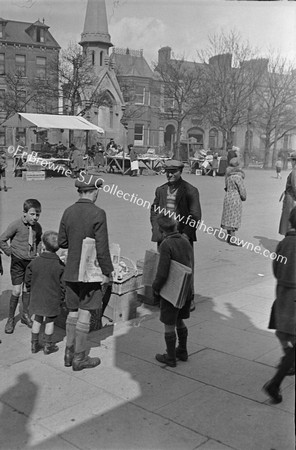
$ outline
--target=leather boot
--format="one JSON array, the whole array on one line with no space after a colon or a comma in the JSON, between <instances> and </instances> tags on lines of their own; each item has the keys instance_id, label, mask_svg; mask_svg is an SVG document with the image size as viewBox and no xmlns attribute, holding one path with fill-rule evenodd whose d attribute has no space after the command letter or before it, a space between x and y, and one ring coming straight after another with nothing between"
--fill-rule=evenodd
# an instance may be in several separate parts
<instances>
[{"instance_id":1,"label":"leather boot","mask_svg":"<svg viewBox=\"0 0 296 450\"><path fill-rule=\"evenodd\" d=\"M52 341L52 335L46 335L45 333L44 339L45 337L45 342L43 350L45 355L49 355L50 354L58 351L59 349L59 347L55 344Z\"/></svg>"},{"instance_id":2,"label":"leather boot","mask_svg":"<svg viewBox=\"0 0 296 450\"><path fill-rule=\"evenodd\" d=\"M23 292L22 297L22 302L23 308L21 318L21 323L25 324L26 325L30 328L32 328L33 323L29 314L29 310L30 294L27 292Z\"/></svg>"},{"instance_id":3,"label":"leather boot","mask_svg":"<svg viewBox=\"0 0 296 450\"><path fill-rule=\"evenodd\" d=\"M31 336L31 352L33 353L37 353L43 348L39 343L39 333L32 333Z\"/></svg>"},{"instance_id":4,"label":"leather boot","mask_svg":"<svg viewBox=\"0 0 296 450\"><path fill-rule=\"evenodd\" d=\"M176 336L175 332L171 333L165 333L165 340L167 348L167 353L165 354L156 354L155 359L159 362L167 365L171 367L176 367Z\"/></svg>"},{"instance_id":5,"label":"leather boot","mask_svg":"<svg viewBox=\"0 0 296 450\"><path fill-rule=\"evenodd\" d=\"M177 332L179 344L177 348L176 349L176 358L182 361L186 361L188 360L187 343L188 331L187 327L182 327L184 328L177 328Z\"/></svg>"},{"instance_id":6,"label":"leather boot","mask_svg":"<svg viewBox=\"0 0 296 450\"><path fill-rule=\"evenodd\" d=\"M84 369L93 368L97 366L102 362L99 358L92 358L86 355L85 351L82 352L78 353L74 353L74 357L72 363L72 367L73 371L79 371Z\"/></svg>"},{"instance_id":7,"label":"leather boot","mask_svg":"<svg viewBox=\"0 0 296 450\"><path fill-rule=\"evenodd\" d=\"M15 325L15 321L14 317L16 309L18 304L19 298L18 296L11 295L9 306L9 313L7 322L5 326L5 333L8 334L12 334L14 331Z\"/></svg>"},{"instance_id":8,"label":"leather boot","mask_svg":"<svg viewBox=\"0 0 296 450\"><path fill-rule=\"evenodd\" d=\"M64 359L64 363L65 367L71 367L72 365L73 360L74 356L74 345L70 346L72 347L67 347L66 345Z\"/></svg>"}]
</instances>

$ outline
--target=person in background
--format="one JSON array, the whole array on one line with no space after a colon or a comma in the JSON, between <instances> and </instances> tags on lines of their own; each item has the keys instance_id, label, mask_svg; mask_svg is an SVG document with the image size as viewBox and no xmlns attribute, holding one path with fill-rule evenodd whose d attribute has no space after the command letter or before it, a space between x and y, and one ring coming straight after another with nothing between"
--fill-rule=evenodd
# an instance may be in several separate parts
<instances>
[{"instance_id":1,"label":"person in background","mask_svg":"<svg viewBox=\"0 0 296 450\"><path fill-rule=\"evenodd\" d=\"M245 174L239 166L238 158L233 158L230 162L230 166L227 168L225 178L225 191L226 191L224 199L222 216L221 221L221 228L226 229L227 231L227 241L230 245L237 246L241 246L241 244L236 242L235 233L241 226L242 208L242 202L246 200L247 196L244 180Z\"/></svg>"},{"instance_id":2,"label":"person in background","mask_svg":"<svg viewBox=\"0 0 296 450\"><path fill-rule=\"evenodd\" d=\"M42 235L43 252L27 266L25 277L25 282L27 290L30 294L30 309L34 317L31 336L31 349L32 353L36 353L42 349L45 355L48 355L55 352L59 349L57 345L53 343L54 324L54 320L60 313L60 303L64 298L65 288L62 279L64 271L64 264L56 254L59 248L58 243L58 233L53 231L47 231ZM45 333L44 337L45 341L44 348L39 343L39 337L40 329L44 319L45 321Z\"/></svg>"},{"instance_id":3,"label":"person in background","mask_svg":"<svg viewBox=\"0 0 296 450\"><path fill-rule=\"evenodd\" d=\"M64 276L66 287L66 302L69 312L66 322L66 345L64 363L66 367L71 367L75 371L96 367L101 363L100 359L87 356L87 339L90 327L90 311L98 309L102 303L102 292L109 283L109 278L113 271L113 267L109 249L107 223L105 211L95 205L98 195L98 190L102 184L102 179L82 172L75 183L79 196L79 200L64 211L60 224L58 242L61 248L68 249L68 253ZM102 272L102 282L92 282L86 283L79 281L79 269L83 239L87 237L95 240L97 259Z\"/></svg>"},{"instance_id":4,"label":"person in background","mask_svg":"<svg viewBox=\"0 0 296 450\"><path fill-rule=\"evenodd\" d=\"M184 305L180 310L171 303L160 296L160 321L164 324L165 332L164 336L166 344L167 350L166 354L156 354L156 360L171 367L176 367L176 358L186 362L188 358L187 344L188 330L183 320L190 317L190 310L192 294L191 290L192 284L191 285ZM164 215L160 215L157 219L157 223L163 234L163 239L159 247L159 261L156 276L152 285L155 295L159 296L159 292L166 282L169 274L170 266L172 260L176 261L192 269L193 269L193 249L188 240L178 232L175 220ZM178 335L179 344L176 349L176 330Z\"/></svg>"},{"instance_id":5,"label":"person in background","mask_svg":"<svg viewBox=\"0 0 296 450\"><path fill-rule=\"evenodd\" d=\"M7 159L6 153L4 149L1 149L0 151L0 191L2 190L2 186L1 185L2 181L1 180L3 180L3 187L5 192L7 192L6 177Z\"/></svg>"},{"instance_id":6,"label":"person in background","mask_svg":"<svg viewBox=\"0 0 296 450\"><path fill-rule=\"evenodd\" d=\"M129 144L128 147L128 155L130 156L131 172L130 176L138 176L139 164L138 160L138 156L132 144Z\"/></svg>"},{"instance_id":7,"label":"person in background","mask_svg":"<svg viewBox=\"0 0 296 450\"><path fill-rule=\"evenodd\" d=\"M22 308L21 323L26 324L30 329L32 326L32 321L29 312L29 303L30 297L24 284L26 268L29 264L37 255L39 249L39 245L41 241L42 229L38 222L41 211L41 205L39 201L35 199L27 199L23 205L23 213L22 218L16 220L10 224L5 232L0 237L0 248L6 255L11 257L11 263L10 270L12 285L12 294L10 299L8 319L5 328L5 334L13 334L15 325L15 312L22 292ZM6 243L10 240L10 244Z\"/></svg>"},{"instance_id":8,"label":"person in background","mask_svg":"<svg viewBox=\"0 0 296 450\"><path fill-rule=\"evenodd\" d=\"M164 236L157 223L157 219L160 214L166 211L173 212L175 217L183 217L177 224L178 231L187 239L193 249L193 244L196 240L196 229L201 218L201 209L198 189L189 183L182 179L182 173L184 165L181 161L175 160L170 160L165 163L164 167L168 181L164 184L156 189L154 201L151 206L150 216L150 220L152 228L152 236L151 240L159 246L162 241ZM192 286L191 312L195 309L194 296L194 269L193 267Z\"/></svg>"},{"instance_id":9,"label":"person in background","mask_svg":"<svg viewBox=\"0 0 296 450\"><path fill-rule=\"evenodd\" d=\"M273 378L263 386L263 390L270 396L274 403L280 403L282 400L282 395L280 390L280 386L286 375L291 374L291 370L295 364L296 323L296 207L294 207L289 215L289 219L291 227L284 238L278 245L276 249L276 254L285 258L278 258L273 261L273 273L277 280L276 293L276 298L274 307L276 335L280 341L284 350L284 355Z\"/></svg>"},{"instance_id":10,"label":"person in background","mask_svg":"<svg viewBox=\"0 0 296 450\"><path fill-rule=\"evenodd\" d=\"M117 145L112 137L111 139L110 137L110 140L108 144L107 145L106 149L107 153L114 154L118 153L117 152Z\"/></svg>"},{"instance_id":11,"label":"person in background","mask_svg":"<svg viewBox=\"0 0 296 450\"><path fill-rule=\"evenodd\" d=\"M82 152L73 144L71 144L70 147L71 154L70 159L70 163L74 178L78 177L80 173L84 168L84 161Z\"/></svg>"},{"instance_id":12,"label":"person in background","mask_svg":"<svg viewBox=\"0 0 296 450\"><path fill-rule=\"evenodd\" d=\"M276 162L275 167L276 171L277 179L281 179L282 178L281 173L283 167L283 163L281 159L279 157Z\"/></svg>"},{"instance_id":13,"label":"person in background","mask_svg":"<svg viewBox=\"0 0 296 450\"><path fill-rule=\"evenodd\" d=\"M227 160L228 166L230 166L230 162L233 158L237 158L238 157L236 149L234 147L227 149Z\"/></svg>"},{"instance_id":14,"label":"person in background","mask_svg":"<svg viewBox=\"0 0 296 450\"><path fill-rule=\"evenodd\" d=\"M289 219L289 215L291 211L296 205L296 152L294 152L290 155L289 159L292 165L292 170L287 178L285 190L280 199L281 200L284 196L283 202L282 211L279 228L279 234L283 235L285 236L290 226Z\"/></svg>"},{"instance_id":15,"label":"person in background","mask_svg":"<svg viewBox=\"0 0 296 450\"><path fill-rule=\"evenodd\" d=\"M213 155L212 166L212 171L213 177L216 177L218 169L218 153L216 153Z\"/></svg>"}]
</instances>

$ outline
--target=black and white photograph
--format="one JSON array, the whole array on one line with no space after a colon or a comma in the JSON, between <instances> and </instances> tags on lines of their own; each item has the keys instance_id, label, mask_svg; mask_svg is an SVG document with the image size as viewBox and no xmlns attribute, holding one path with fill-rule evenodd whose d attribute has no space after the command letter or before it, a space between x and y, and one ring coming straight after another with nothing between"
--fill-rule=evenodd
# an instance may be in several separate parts
<instances>
[{"instance_id":1,"label":"black and white photograph","mask_svg":"<svg viewBox=\"0 0 296 450\"><path fill-rule=\"evenodd\" d=\"M0 450L295 450L296 246L296 2L285 0L0 0Z\"/></svg>"}]
</instances>

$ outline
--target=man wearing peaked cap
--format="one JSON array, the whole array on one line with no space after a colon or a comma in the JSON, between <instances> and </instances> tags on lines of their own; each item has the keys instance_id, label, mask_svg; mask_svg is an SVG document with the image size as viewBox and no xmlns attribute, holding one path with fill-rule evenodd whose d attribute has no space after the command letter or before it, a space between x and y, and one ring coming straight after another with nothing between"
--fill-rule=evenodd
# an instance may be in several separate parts
<instances>
[{"instance_id":1,"label":"man wearing peaked cap","mask_svg":"<svg viewBox=\"0 0 296 450\"><path fill-rule=\"evenodd\" d=\"M75 187L77 187L78 188L78 192L83 192L95 190L99 189L103 184L103 179L99 177L92 174L86 174L85 172L81 172L79 176L75 181Z\"/></svg>"},{"instance_id":2,"label":"man wearing peaked cap","mask_svg":"<svg viewBox=\"0 0 296 450\"><path fill-rule=\"evenodd\" d=\"M106 215L105 211L95 205L99 192L99 188L103 182L101 178L81 172L74 185L78 188L79 200L64 211L60 224L58 242L60 247L68 250L68 255L64 275L66 286L66 302L69 312L66 323L66 345L64 361L66 367L71 367L75 371L95 367L100 364L100 359L87 357L87 339L90 326L90 311L98 309L102 302L102 287L107 285L113 269L109 248ZM102 272L102 283L96 282L86 283L79 281L79 269L83 239L87 237L95 239L97 260Z\"/></svg>"},{"instance_id":3,"label":"man wearing peaked cap","mask_svg":"<svg viewBox=\"0 0 296 450\"><path fill-rule=\"evenodd\" d=\"M198 189L189 183L182 179L182 172L184 165L180 160L167 160L164 167L168 181L164 184L156 189L154 201L151 206L150 219L152 227L152 241L160 245L163 239L163 235L159 228L157 221L158 216L166 211L174 213L177 219L177 229L190 243L193 248L193 241L196 241L196 229L201 218L201 210L199 198L199 193ZM191 307L191 311L195 310L194 301L194 292Z\"/></svg>"}]
</instances>

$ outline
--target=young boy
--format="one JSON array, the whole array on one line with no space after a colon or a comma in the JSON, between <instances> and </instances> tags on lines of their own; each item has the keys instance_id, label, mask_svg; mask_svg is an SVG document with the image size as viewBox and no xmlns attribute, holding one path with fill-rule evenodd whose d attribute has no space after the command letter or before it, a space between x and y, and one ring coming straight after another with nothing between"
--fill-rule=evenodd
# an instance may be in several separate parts
<instances>
[{"instance_id":1,"label":"young boy","mask_svg":"<svg viewBox=\"0 0 296 450\"><path fill-rule=\"evenodd\" d=\"M5 170L7 166L7 159L6 155L5 150L0 150L0 191L2 190L1 181L1 179L3 179L3 183L4 191L7 192L6 179L6 172Z\"/></svg>"},{"instance_id":2,"label":"young boy","mask_svg":"<svg viewBox=\"0 0 296 450\"><path fill-rule=\"evenodd\" d=\"M12 294L10 299L8 319L5 328L5 333L10 334L14 333L15 323L15 313L22 291L22 309L21 322L25 324L31 329L32 323L29 313L29 295L23 285L27 265L37 256L37 249L41 241L42 229L38 222L41 211L41 205L39 201L35 199L29 199L24 202L23 209L23 214L22 218L16 220L10 224L5 232L0 237L0 248L7 256L11 256L11 265L10 270L12 285ZM10 245L6 242L10 240Z\"/></svg>"},{"instance_id":3,"label":"young boy","mask_svg":"<svg viewBox=\"0 0 296 450\"><path fill-rule=\"evenodd\" d=\"M285 376L291 374L291 370L295 364L296 325L296 231L296 207L294 207L291 212L289 217L289 221L292 227L286 234L285 238L279 243L276 250L276 254L286 259L278 258L273 261L273 272L277 280L275 310L275 321L276 335L280 341L284 350L284 355L273 378L263 386L263 390L270 396L274 403L279 403L283 400L280 390L280 386Z\"/></svg>"},{"instance_id":4,"label":"young boy","mask_svg":"<svg viewBox=\"0 0 296 450\"><path fill-rule=\"evenodd\" d=\"M56 253L59 248L58 243L58 233L53 231L48 231L43 234L42 241L44 248L43 252L27 266L25 278L25 283L27 290L30 294L30 309L32 314L35 314L32 328L31 343L31 349L32 353L36 353L43 348L39 344L39 335L42 322L45 317L45 344L43 350L46 355L58 351L58 346L53 344L54 320L60 312L60 304L64 297L65 289L62 279L65 266Z\"/></svg>"},{"instance_id":5,"label":"young boy","mask_svg":"<svg viewBox=\"0 0 296 450\"><path fill-rule=\"evenodd\" d=\"M167 354L156 354L156 360L171 367L176 367L176 358L186 362L188 358L187 345L188 330L183 320L189 318L192 294L192 287L190 287L185 304L181 309L176 308L169 302L164 299L160 296L160 321L164 323L165 331L164 336L167 348ZM157 296L159 292L167 280L169 272L171 260L174 260L193 269L193 250L188 239L182 235L177 230L177 224L173 219L166 216L160 215L157 219L158 227L165 237L159 247L159 262L156 277L153 283L152 288ZM179 344L176 349L176 337L175 328L177 332Z\"/></svg>"}]
</instances>

